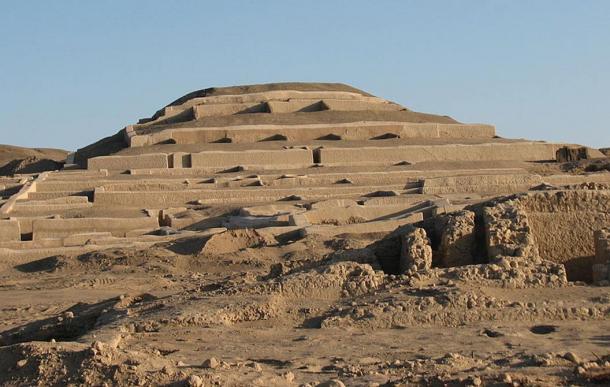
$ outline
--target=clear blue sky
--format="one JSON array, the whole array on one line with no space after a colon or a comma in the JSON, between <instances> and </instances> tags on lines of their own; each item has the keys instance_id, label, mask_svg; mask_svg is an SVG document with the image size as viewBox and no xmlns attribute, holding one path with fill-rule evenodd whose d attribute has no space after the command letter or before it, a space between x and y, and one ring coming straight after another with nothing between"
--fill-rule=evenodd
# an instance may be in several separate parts
<instances>
[{"instance_id":1,"label":"clear blue sky","mask_svg":"<svg viewBox=\"0 0 610 387\"><path fill-rule=\"evenodd\" d=\"M0 25L0 143L74 149L109 135L192 90L213 86L284 81L320 81L345 82L419 111L447 114L463 122L494 123L502 136L584 143L595 147L610 146L610 1L507 0L503 1L357 1L353 0L161 1L6 0L1 2Z\"/></svg>"}]
</instances>

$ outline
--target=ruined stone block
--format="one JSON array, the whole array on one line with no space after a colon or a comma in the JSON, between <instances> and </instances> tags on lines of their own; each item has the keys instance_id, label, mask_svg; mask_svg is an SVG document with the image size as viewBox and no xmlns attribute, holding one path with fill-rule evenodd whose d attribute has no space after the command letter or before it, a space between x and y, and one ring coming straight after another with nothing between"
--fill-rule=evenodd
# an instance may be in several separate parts
<instances>
[{"instance_id":1,"label":"ruined stone block","mask_svg":"<svg viewBox=\"0 0 610 387\"><path fill-rule=\"evenodd\" d=\"M559 148L556 152L556 162L569 162L588 159L590 158L589 148L585 147L570 147L567 146Z\"/></svg>"},{"instance_id":2,"label":"ruined stone block","mask_svg":"<svg viewBox=\"0 0 610 387\"><path fill-rule=\"evenodd\" d=\"M474 231L475 227L475 215L473 211L464 210L447 215L448 219L442 234L439 249L439 253L442 265L446 267L453 267L473 264L473 253L475 241Z\"/></svg>"},{"instance_id":3,"label":"ruined stone block","mask_svg":"<svg viewBox=\"0 0 610 387\"><path fill-rule=\"evenodd\" d=\"M539 254L530 226L528 217L524 210L517 206L517 201L509 200L491 207L484 208L483 213L487 252L490 259L502 256L517 257L532 259L539 259Z\"/></svg>"},{"instance_id":4,"label":"ruined stone block","mask_svg":"<svg viewBox=\"0 0 610 387\"><path fill-rule=\"evenodd\" d=\"M401 236L401 244L400 263L399 267L402 274L413 270L423 270L430 269L432 265L432 248L426 232L423 228L409 227L406 233Z\"/></svg>"}]
</instances>

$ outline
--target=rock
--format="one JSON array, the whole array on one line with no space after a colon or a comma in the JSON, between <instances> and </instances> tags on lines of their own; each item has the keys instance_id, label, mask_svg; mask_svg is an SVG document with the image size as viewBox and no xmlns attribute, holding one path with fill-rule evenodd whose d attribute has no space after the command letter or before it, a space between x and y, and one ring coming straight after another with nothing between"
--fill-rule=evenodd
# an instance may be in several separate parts
<instances>
[{"instance_id":1,"label":"rock","mask_svg":"<svg viewBox=\"0 0 610 387\"><path fill-rule=\"evenodd\" d=\"M68 311L64 313L64 317L67 319L71 319L74 318L74 313L70 311Z\"/></svg>"},{"instance_id":2,"label":"rock","mask_svg":"<svg viewBox=\"0 0 610 387\"><path fill-rule=\"evenodd\" d=\"M568 352L563 355L563 358L571 362L576 364L580 364L582 361L580 357L574 353L572 352Z\"/></svg>"},{"instance_id":3,"label":"rock","mask_svg":"<svg viewBox=\"0 0 610 387\"><path fill-rule=\"evenodd\" d=\"M290 195L278 200L281 201L300 201L305 199L302 196L298 195Z\"/></svg>"},{"instance_id":4,"label":"rock","mask_svg":"<svg viewBox=\"0 0 610 387\"><path fill-rule=\"evenodd\" d=\"M401 235L400 266L401 273L406 273L412 270L417 271L430 269L432 264L432 249L429 238L427 236L426 231L422 228L408 227L403 235Z\"/></svg>"},{"instance_id":5,"label":"rock","mask_svg":"<svg viewBox=\"0 0 610 387\"><path fill-rule=\"evenodd\" d=\"M246 366L252 368L257 372L262 372L263 368L262 367L259 363L255 362L251 362L247 364L246 365Z\"/></svg>"},{"instance_id":6,"label":"rock","mask_svg":"<svg viewBox=\"0 0 610 387\"><path fill-rule=\"evenodd\" d=\"M105 347L104 343L103 343L99 341L94 341L91 346L91 350L93 354L100 354L104 351Z\"/></svg>"},{"instance_id":7,"label":"rock","mask_svg":"<svg viewBox=\"0 0 610 387\"><path fill-rule=\"evenodd\" d=\"M345 384L341 381L337 379L333 379L331 380L325 381L318 384L317 387L345 387Z\"/></svg>"},{"instance_id":8,"label":"rock","mask_svg":"<svg viewBox=\"0 0 610 387\"><path fill-rule=\"evenodd\" d=\"M463 210L446 215L446 222L441 233L441 237L439 249L439 256L444 267L453 267L469 265L473 264L473 250L475 242L474 236L475 222L475 215L473 211Z\"/></svg>"},{"instance_id":9,"label":"rock","mask_svg":"<svg viewBox=\"0 0 610 387\"><path fill-rule=\"evenodd\" d=\"M187 386L192 387L203 387L204 383L202 378L196 375L190 375L186 382Z\"/></svg>"},{"instance_id":10,"label":"rock","mask_svg":"<svg viewBox=\"0 0 610 387\"><path fill-rule=\"evenodd\" d=\"M213 358L206 359L202 364L202 366L203 368L214 369L218 368L220 365L219 361L216 358L212 357Z\"/></svg>"},{"instance_id":11,"label":"rock","mask_svg":"<svg viewBox=\"0 0 610 387\"><path fill-rule=\"evenodd\" d=\"M295 377L295 376L292 372L288 372L282 375L284 379L285 379L290 383L294 381Z\"/></svg>"},{"instance_id":12,"label":"rock","mask_svg":"<svg viewBox=\"0 0 610 387\"><path fill-rule=\"evenodd\" d=\"M175 375L174 374L174 370L171 367L166 365L166 366L163 367L161 371L166 375L171 376Z\"/></svg>"},{"instance_id":13,"label":"rock","mask_svg":"<svg viewBox=\"0 0 610 387\"><path fill-rule=\"evenodd\" d=\"M585 368L583 369L587 370L593 368L599 368L599 364L596 362L586 362L581 365Z\"/></svg>"},{"instance_id":14,"label":"rock","mask_svg":"<svg viewBox=\"0 0 610 387\"><path fill-rule=\"evenodd\" d=\"M258 179L253 182L249 184L247 185L249 186L253 186L251 187L258 186L265 186L265 184L262 180Z\"/></svg>"},{"instance_id":15,"label":"rock","mask_svg":"<svg viewBox=\"0 0 610 387\"><path fill-rule=\"evenodd\" d=\"M164 226L156 230L155 234L161 236L167 236L174 235L178 233L178 231L171 227L165 226Z\"/></svg>"},{"instance_id":16,"label":"rock","mask_svg":"<svg viewBox=\"0 0 610 387\"><path fill-rule=\"evenodd\" d=\"M20 369L26 366L28 361L26 360L28 359L23 359L18 361L17 360L16 366L19 370Z\"/></svg>"},{"instance_id":17,"label":"rock","mask_svg":"<svg viewBox=\"0 0 610 387\"><path fill-rule=\"evenodd\" d=\"M482 382L481 378L477 377L472 377L471 380L472 385L475 386L479 386L483 383Z\"/></svg>"},{"instance_id":18,"label":"rock","mask_svg":"<svg viewBox=\"0 0 610 387\"><path fill-rule=\"evenodd\" d=\"M505 373L503 376L502 380L503 382L508 384L512 384L512 378L509 373Z\"/></svg>"}]
</instances>

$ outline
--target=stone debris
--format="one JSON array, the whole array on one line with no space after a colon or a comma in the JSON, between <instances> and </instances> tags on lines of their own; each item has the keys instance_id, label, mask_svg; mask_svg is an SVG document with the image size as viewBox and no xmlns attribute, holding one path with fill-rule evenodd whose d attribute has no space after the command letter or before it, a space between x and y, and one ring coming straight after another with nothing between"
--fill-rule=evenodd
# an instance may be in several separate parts
<instances>
[{"instance_id":1,"label":"stone debris","mask_svg":"<svg viewBox=\"0 0 610 387\"><path fill-rule=\"evenodd\" d=\"M202 364L202 366L203 368L214 369L218 368L220 366L220 362L215 358L211 357L213 358L206 359Z\"/></svg>"},{"instance_id":2,"label":"stone debris","mask_svg":"<svg viewBox=\"0 0 610 387\"><path fill-rule=\"evenodd\" d=\"M432 248L426 232L423 228L409 227L405 233L401 237L400 273L408 273L412 271L417 271L430 269L432 266Z\"/></svg>"},{"instance_id":3,"label":"stone debris","mask_svg":"<svg viewBox=\"0 0 610 387\"><path fill-rule=\"evenodd\" d=\"M200 377L196 375L193 375L189 376L186 382L186 384L190 387L203 387L204 385L203 379Z\"/></svg>"},{"instance_id":4,"label":"stone debris","mask_svg":"<svg viewBox=\"0 0 610 387\"><path fill-rule=\"evenodd\" d=\"M474 263L473 261L474 251L473 251L475 240L474 242L475 214L471 211L464 210L447 215L447 220L441 233L441 240L439 250L441 257L441 262L444 267L466 266Z\"/></svg>"}]
</instances>

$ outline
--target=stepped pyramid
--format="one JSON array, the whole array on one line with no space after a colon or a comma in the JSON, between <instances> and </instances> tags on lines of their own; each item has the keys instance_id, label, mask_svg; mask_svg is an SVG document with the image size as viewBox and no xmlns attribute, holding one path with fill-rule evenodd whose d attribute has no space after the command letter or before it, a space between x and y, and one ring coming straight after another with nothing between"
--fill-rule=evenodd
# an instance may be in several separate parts
<instances>
[{"instance_id":1,"label":"stepped pyramid","mask_svg":"<svg viewBox=\"0 0 610 387\"><path fill-rule=\"evenodd\" d=\"M554 159L557 146L552 144L518 143L495 138L494 126L477 124L462 124L449 117L415 112L397 104L342 84L284 83L207 89L187 94L161 109L152 116L126 128L115 135L78 151L74 161L91 169L201 168L247 166L263 166L267 169L309 164L338 165L372 164L384 165L430 161L509 160L537 161ZM100 158L112 154L113 158Z\"/></svg>"},{"instance_id":2,"label":"stepped pyramid","mask_svg":"<svg viewBox=\"0 0 610 387\"><path fill-rule=\"evenodd\" d=\"M535 172L536 162L551 161L562 144L498 138L492 125L461 123L447 116L420 113L346 85L323 83L276 83L268 84L204 89L187 94L135 124L128 126L116 134L77 151L69 159L74 165L61 171L4 180L4 204L1 208L4 246L18 250L22 247L37 249L66 248L87 244L88 248L109 244L154 241L161 227L174 233L246 228L266 229L271 236L350 233L391 231L398 226L421 221L430 216L460 208L472 201L496 194L521 191L542 183L543 178ZM544 181L554 183L577 178L562 176L548 176Z\"/></svg>"}]
</instances>

